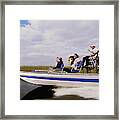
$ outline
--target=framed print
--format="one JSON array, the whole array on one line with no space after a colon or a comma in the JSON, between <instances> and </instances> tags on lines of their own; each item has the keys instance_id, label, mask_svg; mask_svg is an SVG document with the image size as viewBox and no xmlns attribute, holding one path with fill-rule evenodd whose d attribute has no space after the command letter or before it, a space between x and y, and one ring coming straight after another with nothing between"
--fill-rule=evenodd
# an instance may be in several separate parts
<instances>
[{"instance_id":1,"label":"framed print","mask_svg":"<svg viewBox=\"0 0 119 120\"><path fill-rule=\"evenodd\" d=\"M34 1L36 2L28 1L5 1L1 3L2 10L1 15L2 20L1 29L2 42L1 71L1 118L10 119L59 119L111 119L118 119L118 51L118 1L78 1Z\"/></svg>"}]
</instances>

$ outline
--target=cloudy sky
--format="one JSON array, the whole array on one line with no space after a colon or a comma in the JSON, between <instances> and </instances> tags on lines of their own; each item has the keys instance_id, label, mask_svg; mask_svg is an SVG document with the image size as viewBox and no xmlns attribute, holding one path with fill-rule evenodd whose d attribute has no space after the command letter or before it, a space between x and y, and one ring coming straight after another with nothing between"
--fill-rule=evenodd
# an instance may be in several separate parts
<instances>
[{"instance_id":1,"label":"cloudy sky","mask_svg":"<svg viewBox=\"0 0 119 120\"><path fill-rule=\"evenodd\" d=\"M20 64L23 65L54 65L55 63L55 58L58 56L62 57L65 64L66 66L67 64L67 60L68 56L74 54L74 53L78 53L80 56L80 57L84 56L88 54L88 49L90 44L95 44L97 47L98 49L99 45L99 21L95 20L41 20L20 20Z\"/></svg>"}]
</instances>

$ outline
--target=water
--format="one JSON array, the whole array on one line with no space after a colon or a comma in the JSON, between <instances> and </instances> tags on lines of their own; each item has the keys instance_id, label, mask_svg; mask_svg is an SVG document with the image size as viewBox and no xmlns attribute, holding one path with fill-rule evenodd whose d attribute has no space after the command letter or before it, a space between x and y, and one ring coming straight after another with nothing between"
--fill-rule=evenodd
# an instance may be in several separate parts
<instances>
[{"instance_id":1,"label":"water","mask_svg":"<svg viewBox=\"0 0 119 120\"><path fill-rule=\"evenodd\" d=\"M98 100L99 98L99 84L97 83L90 85L88 83L84 84L82 84L79 86L72 87L70 86L63 86L47 85L36 85L26 82L25 81L21 79L20 82L20 99L23 100L39 100L37 99L42 100Z\"/></svg>"}]
</instances>

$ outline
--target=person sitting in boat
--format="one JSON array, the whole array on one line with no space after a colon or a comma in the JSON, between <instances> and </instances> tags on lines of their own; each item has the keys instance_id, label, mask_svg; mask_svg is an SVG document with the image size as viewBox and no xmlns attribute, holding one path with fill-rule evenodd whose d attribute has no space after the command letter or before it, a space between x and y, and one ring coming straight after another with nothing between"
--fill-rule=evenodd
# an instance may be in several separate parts
<instances>
[{"instance_id":1,"label":"person sitting in boat","mask_svg":"<svg viewBox=\"0 0 119 120\"><path fill-rule=\"evenodd\" d=\"M79 59L79 57L77 53L76 53L73 55L69 56L68 60L68 64L72 66L74 63L75 62Z\"/></svg>"},{"instance_id":2,"label":"person sitting in boat","mask_svg":"<svg viewBox=\"0 0 119 120\"><path fill-rule=\"evenodd\" d=\"M63 71L64 65L63 61L61 57L56 57L56 63L55 67L49 67L48 73L52 72L56 70L58 70Z\"/></svg>"},{"instance_id":3,"label":"person sitting in boat","mask_svg":"<svg viewBox=\"0 0 119 120\"><path fill-rule=\"evenodd\" d=\"M78 54L75 53L74 56L74 61L72 65L71 66L71 72L79 72L79 70L82 64Z\"/></svg>"},{"instance_id":4,"label":"person sitting in boat","mask_svg":"<svg viewBox=\"0 0 119 120\"><path fill-rule=\"evenodd\" d=\"M87 67L90 59L95 60L99 52L99 51L93 43L91 46L90 44L90 49L87 50L90 52L90 55L88 55L84 57L83 56L82 63L82 69L84 67L84 63L86 63L85 67L86 65Z\"/></svg>"},{"instance_id":5,"label":"person sitting in boat","mask_svg":"<svg viewBox=\"0 0 119 120\"><path fill-rule=\"evenodd\" d=\"M68 58L68 63L70 66L74 63L75 57L74 59L74 55L70 55Z\"/></svg>"},{"instance_id":6,"label":"person sitting in boat","mask_svg":"<svg viewBox=\"0 0 119 120\"><path fill-rule=\"evenodd\" d=\"M80 63L81 62L79 58L79 56L76 52L74 55L69 56L68 61L69 66L70 64L70 68L64 68L63 70L69 73L74 72L79 72L79 67L81 66Z\"/></svg>"},{"instance_id":7,"label":"person sitting in boat","mask_svg":"<svg viewBox=\"0 0 119 120\"><path fill-rule=\"evenodd\" d=\"M63 69L64 65L63 61L61 57L57 57L56 60L56 67L55 65L54 69Z\"/></svg>"}]
</instances>

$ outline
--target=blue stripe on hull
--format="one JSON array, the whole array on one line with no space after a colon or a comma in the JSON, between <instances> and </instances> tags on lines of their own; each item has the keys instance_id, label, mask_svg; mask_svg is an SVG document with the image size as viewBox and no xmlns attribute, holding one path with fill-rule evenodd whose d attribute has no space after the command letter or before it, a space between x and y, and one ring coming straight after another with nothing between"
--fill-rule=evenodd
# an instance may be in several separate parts
<instances>
[{"instance_id":1,"label":"blue stripe on hull","mask_svg":"<svg viewBox=\"0 0 119 120\"><path fill-rule=\"evenodd\" d=\"M50 77L46 77L32 76L21 75L19 76L29 78L42 79L55 80L67 81L71 81L84 82L94 82L99 83L99 79L91 79L77 78L64 78Z\"/></svg>"}]
</instances>

